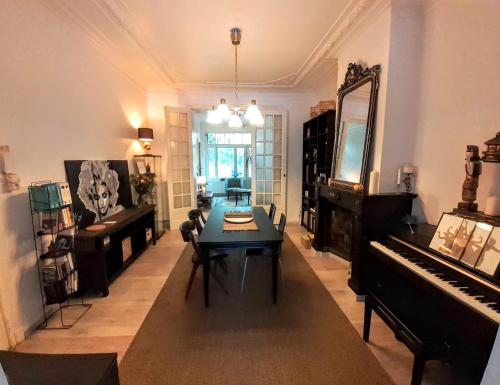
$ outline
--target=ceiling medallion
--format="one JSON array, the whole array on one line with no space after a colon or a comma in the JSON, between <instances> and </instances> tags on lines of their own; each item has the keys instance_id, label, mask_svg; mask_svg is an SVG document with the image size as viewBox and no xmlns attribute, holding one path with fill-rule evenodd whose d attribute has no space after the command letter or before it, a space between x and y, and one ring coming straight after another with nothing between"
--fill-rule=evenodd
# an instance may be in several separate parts
<instances>
[{"instance_id":1,"label":"ceiling medallion","mask_svg":"<svg viewBox=\"0 0 500 385\"><path fill-rule=\"evenodd\" d=\"M264 123L264 119L258 107L255 99L252 100L250 104L239 106L238 101L239 84L238 79L238 46L241 42L241 30L236 27L231 29L230 34L231 41L235 49L235 86L234 90L236 105L229 105L224 98L221 98L219 104L216 109L213 105L212 110L208 111L206 122L210 124L220 124L223 122L227 122L228 126L232 128L239 128L244 126L241 117L244 111L244 117L251 125L262 126Z\"/></svg>"}]
</instances>

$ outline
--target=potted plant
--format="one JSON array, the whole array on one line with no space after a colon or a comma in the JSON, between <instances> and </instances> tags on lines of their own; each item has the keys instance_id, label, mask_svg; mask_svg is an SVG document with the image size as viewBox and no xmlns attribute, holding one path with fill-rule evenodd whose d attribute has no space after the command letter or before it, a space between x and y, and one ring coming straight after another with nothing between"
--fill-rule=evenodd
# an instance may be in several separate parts
<instances>
[{"instance_id":1,"label":"potted plant","mask_svg":"<svg viewBox=\"0 0 500 385\"><path fill-rule=\"evenodd\" d=\"M130 181L136 192L138 194L137 203L138 206L142 206L146 201L146 196L154 194L155 180L155 173L145 173L143 174L137 174L139 175L131 174L130 177Z\"/></svg>"}]
</instances>

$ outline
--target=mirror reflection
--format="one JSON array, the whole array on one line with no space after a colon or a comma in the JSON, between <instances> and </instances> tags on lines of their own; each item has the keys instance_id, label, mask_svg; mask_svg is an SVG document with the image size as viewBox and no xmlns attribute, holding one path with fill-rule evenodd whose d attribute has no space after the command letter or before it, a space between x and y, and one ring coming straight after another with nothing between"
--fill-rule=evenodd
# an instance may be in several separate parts
<instances>
[{"instance_id":1,"label":"mirror reflection","mask_svg":"<svg viewBox=\"0 0 500 385\"><path fill-rule=\"evenodd\" d=\"M341 120L339 126L339 139L337 149L337 161L335 167L335 179L356 184L361 183L361 176L364 157L365 142L366 138L371 89L372 82L368 82L344 96L341 108Z\"/></svg>"}]
</instances>

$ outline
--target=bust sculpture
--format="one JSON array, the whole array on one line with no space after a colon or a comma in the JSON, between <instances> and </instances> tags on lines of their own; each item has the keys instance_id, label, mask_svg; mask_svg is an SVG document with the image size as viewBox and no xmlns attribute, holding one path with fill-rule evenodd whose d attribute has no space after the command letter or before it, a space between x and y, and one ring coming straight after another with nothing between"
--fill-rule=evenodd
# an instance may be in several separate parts
<instances>
[{"instance_id":1,"label":"bust sculpture","mask_svg":"<svg viewBox=\"0 0 500 385\"><path fill-rule=\"evenodd\" d=\"M478 207L477 203L475 203L479 179L482 169L482 164L480 160L478 146L472 145L467 145L465 169L466 175L462 191L462 202L458 203L458 208L463 211L476 212Z\"/></svg>"}]
</instances>

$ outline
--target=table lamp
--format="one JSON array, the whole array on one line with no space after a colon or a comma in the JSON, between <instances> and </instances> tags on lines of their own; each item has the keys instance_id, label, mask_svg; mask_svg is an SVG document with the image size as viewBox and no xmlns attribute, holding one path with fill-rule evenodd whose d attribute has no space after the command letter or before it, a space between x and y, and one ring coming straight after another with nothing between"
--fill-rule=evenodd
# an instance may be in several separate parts
<instances>
[{"instance_id":1,"label":"table lamp","mask_svg":"<svg viewBox=\"0 0 500 385\"><path fill-rule=\"evenodd\" d=\"M207 177L205 176L197 176L196 181L198 187L198 191L203 192L205 192L205 189L207 181Z\"/></svg>"},{"instance_id":2,"label":"table lamp","mask_svg":"<svg viewBox=\"0 0 500 385\"><path fill-rule=\"evenodd\" d=\"M141 127L139 128L138 129L138 139L141 143L146 153L148 153L151 149L151 144L154 138L153 132L152 128Z\"/></svg>"}]
</instances>

